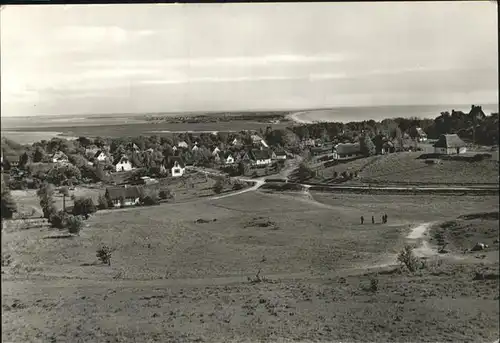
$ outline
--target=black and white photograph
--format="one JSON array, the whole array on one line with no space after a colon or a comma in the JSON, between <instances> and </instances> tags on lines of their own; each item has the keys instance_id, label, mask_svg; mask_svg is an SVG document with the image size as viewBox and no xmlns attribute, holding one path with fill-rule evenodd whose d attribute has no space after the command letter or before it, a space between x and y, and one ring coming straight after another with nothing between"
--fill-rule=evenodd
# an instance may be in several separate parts
<instances>
[{"instance_id":1,"label":"black and white photograph","mask_svg":"<svg viewBox=\"0 0 500 343\"><path fill-rule=\"evenodd\" d=\"M2 342L110 342L367 342L499 342L499 147L498 3L490 1L299 2L55 4L0 5L1 194L1 252Z\"/></svg>"}]
</instances>

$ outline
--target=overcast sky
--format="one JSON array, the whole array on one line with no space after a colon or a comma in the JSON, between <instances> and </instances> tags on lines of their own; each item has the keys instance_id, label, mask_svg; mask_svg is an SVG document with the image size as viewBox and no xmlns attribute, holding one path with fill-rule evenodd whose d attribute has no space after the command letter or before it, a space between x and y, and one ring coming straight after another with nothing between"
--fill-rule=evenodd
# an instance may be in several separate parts
<instances>
[{"instance_id":1,"label":"overcast sky","mask_svg":"<svg viewBox=\"0 0 500 343\"><path fill-rule=\"evenodd\" d=\"M6 6L1 10L1 116L48 114L66 114L235 110L405 104L461 104L498 102L498 51L496 2L476 2L456 3L446 2L400 3L331 3L207 4L163 5L155 4L43 6Z\"/></svg>"}]
</instances>

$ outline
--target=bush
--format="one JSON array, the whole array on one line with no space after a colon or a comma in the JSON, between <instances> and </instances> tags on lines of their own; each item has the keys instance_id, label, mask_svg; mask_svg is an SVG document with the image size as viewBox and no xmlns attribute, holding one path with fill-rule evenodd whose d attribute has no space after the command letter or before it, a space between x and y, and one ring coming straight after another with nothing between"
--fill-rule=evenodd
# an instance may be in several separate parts
<instances>
[{"instance_id":1,"label":"bush","mask_svg":"<svg viewBox=\"0 0 500 343\"><path fill-rule=\"evenodd\" d=\"M49 219L51 215L55 213L57 211L54 204L55 202L53 198L54 193L54 189L52 185L48 184L43 184L37 192L37 196L39 197L40 201L40 205L42 209L44 217L45 218Z\"/></svg>"},{"instance_id":2,"label":"bush","mask_svg":"<svg viewBox=\"0 0 500 343\"><path fill-rule=\"evenodd\" d=\"M65 220L66 220L68 215L66 212L62 211L58 211L58 212L51 214L49 218L49 221L54 228L62 229L64 228L66 223Z\"/></svg>"},{"instance_id":3,"label":"bush","mask_svg":"<svg viewBox=\"0 0 500 343\"><path fill-rule=\"evenodd\" d=\"M297 176L299 180L300 181L304 181L315 176L315 172L305 164L303 163L301 163L298 168L297 171Z\"/></svg>"},{"instance_id":4,"label":"bush","mask_svg":"<svg viewBox=\"0 0 500 343\"><path fill-rule=\"evenodd\" d=\"M17 212L17 206L9 190L4 183L3 176L1 179L1 218L4 219L10 219L12 218L14 213Z\"/></svg>"},{"instance_id":5,"label":"bush","mask_svg":"<svg viewBox=\"0 0 500 343\"><path fill-rule=\"evenodd\" d=\"M159 198L163 200L170 199L173 197L172 192L168 189L162 189L159 193Z\"/></svg>"},{"instance_id":6,"label":"bush","mask_svg":"<svg viewBox=\"0 0 500 343\"><path fill-rule=\"evenodd\" d=\"M78 235L83 227L83 221L80 216L78 216L68 215L65 220L64 224L67 228L70 233Z\"/></svg>"},{"instance_id":7,"label":"bush","mask_svg":"<svg viewBox=\"0 0 500 343\"><path fill-rule=\"evenodd\" d=\"M97 211L97 209L93 202L92 198L88 197L86 198L77 198L74 200L73 215L84 215L87 219L89 215Z\"/></svg>"},{"instance_id":8,"label":"bush","mask_svg":"<svg viewBox=\"0 0 500 343\"><path fill-rule=\"evenodd\" d=\"M112 251L108 246L104 245L98 249L96 253L96 255L100 261L104 264L108 264L110 267L111 261L111 257Z\"/></svg>"},{"instance_id":9,"label":"bush","mask_svg":"<svg viewBox=\"0 0 500 343\"><path fill-rule=\"evenodd\" d=\"M222 191L224 187L224 183L222 179L219 178L216 182L213 187L213 189L216 194L220 194Z\"/></svg>"},{"instance_id":10,"label":"bush","mask_svg":"<svg viewBox=\"0 0 500 343\"><path fill-rule=\"evenodd\" d=\"M236 181L233 185L232 189L235 190L240 190L244 188L246 186L240 181Z\"/></svg>"},{"instance_id":11,"label":"bush","mask_svg":"<svg viewBox=\"0 0 500 343\"><path fill-rule=\"evenodd\" d=\"M414 255L413 251L413 247L409 246L411 245L406 245L400 252L397 258L398 262L402 265L406 267L410 272L414 272L418 269L419 265L419 259Z\"/></svg>"},{"instance_id":12,"label":"bush","mask_svg":"<svg viewBox=\"0 0 500 343\"><path fill-rule=\"evenodd\" d=\"M140 199L140 203L143 205L149 206L154 205L159 203L159 199L158 192L155 190L148 190Z\"/></svg>"},{"instance_id":13,"label":"bush","mask_svg":"<svg viewBox=\"0 0 500 343\"><path fill-rule=\"evenodd\" d=\"M108 200L104 195L100 194L98 198L98 206L97 206L99 210L104 210L108 208L109 206Z\"/></svg>"}]
</instances>

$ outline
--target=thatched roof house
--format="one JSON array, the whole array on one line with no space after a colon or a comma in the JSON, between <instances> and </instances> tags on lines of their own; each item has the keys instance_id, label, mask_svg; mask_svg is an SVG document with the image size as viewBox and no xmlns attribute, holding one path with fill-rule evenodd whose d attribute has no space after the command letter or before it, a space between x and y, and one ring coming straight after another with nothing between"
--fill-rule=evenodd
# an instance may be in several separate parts
<instances>
[{"instance_id":1,"label":"thatched roof house","mask_svg":"<svg viewBox=\"0 0 500 343\"><path fill-rule=\"evenodd\" d=\"M338 144L335 148L336 152L340 155L344 154L346 155L360 153L361 151L360 144L358 143L345 143L343 144Z\"/></svg>"},{"instance_id":2,"label":"thatched roof house","mask_svg":"<svg viewBox=\"0 0 500 343\"><path fill-rule=\"evenodd\" d=\"M137 198L141 197L142 187L138 186L131 186L129 187L110 187L106 188L106 191L105 196L111 200L116 200L121 198L126 199L133 198Z\"/></svg>"},{"instance_id":3,"label":"thatched roof house","mask_svg":"<svg viewBox=\"0 0 500 343\"><path fill-rule=\"evenodd\" d=\"M434 145L435 148L461 148L466 146L466 144L463 140L459 138L457 134L444 134L440 136L438 140Z\"/></svg>"},{"instance_id":4,"label":"thatched roof house","mask_svg":"<svg viewBox=\"0 0 500 343\"><path fill-rule=\"evenodd\" d=\"M466 143L459 138L457 134L445 134L440 136L438 140L434 145L434 149L436 154L458 154L466 152Z\"/></svg>"}]
</instances>

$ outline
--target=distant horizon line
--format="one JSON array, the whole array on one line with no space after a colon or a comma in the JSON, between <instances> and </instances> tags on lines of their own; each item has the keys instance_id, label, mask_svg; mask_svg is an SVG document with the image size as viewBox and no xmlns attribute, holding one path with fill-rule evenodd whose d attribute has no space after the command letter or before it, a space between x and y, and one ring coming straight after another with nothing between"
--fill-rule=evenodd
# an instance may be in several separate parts
<instances>
[{"instance_id":1,"label":"distant horizon line","mask_svg":"<svg viewBox=\"0 0 500 343\"><path fill-rule=\"evenodd\" d=\"M489 102L487 103L463 104L415 104L393 105L349 105L335 106L311 108L292 108L270 109L238 109L224 110L192 111L144 112L127 112L93 113L67 114L55 114L23 115L1 115L2 118L29 118L33 117L76 116L95 116L104 115L108 116L131 115L137 116L148 115L173 114L186 115L207 114L239 112L243 113L258 112L290 112L288 111L298 112L324 110L348 108L362 108L385 107L418 107L431 106L436 107L441 106L445 107L456 106L466 106L471 107L472 105L483 106L494 105L498 107L499 103Z\"/></svg>"}]
</instances>

